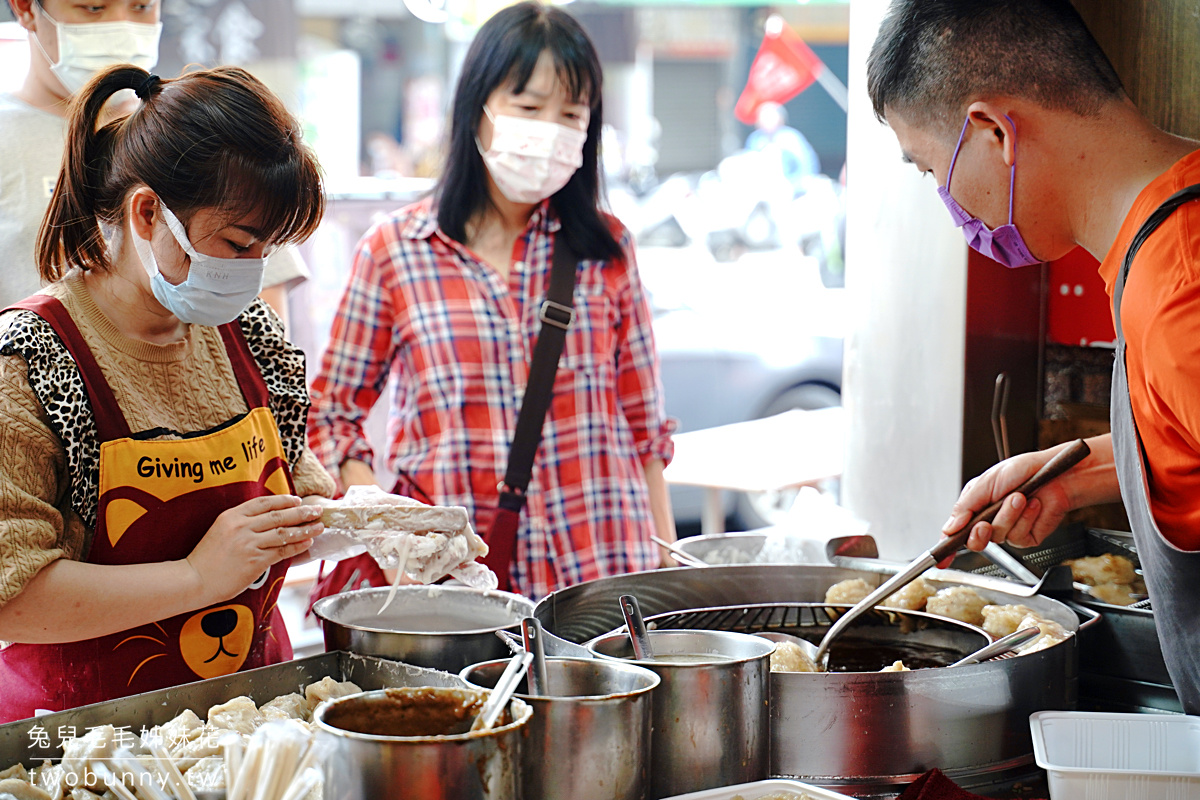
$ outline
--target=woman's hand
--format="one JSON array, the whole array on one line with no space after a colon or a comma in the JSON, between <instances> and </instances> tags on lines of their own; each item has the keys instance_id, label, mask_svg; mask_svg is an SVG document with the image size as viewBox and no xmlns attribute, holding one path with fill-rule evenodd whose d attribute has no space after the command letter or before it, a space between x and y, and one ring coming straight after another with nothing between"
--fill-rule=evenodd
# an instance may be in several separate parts
<instances>
[{"instance_id":1,"label":"woman's hand","mask_svg":"<svg viewBox=\"0 0 1200 800\"><path fill-rule=\"evenodd\" d=\"M1063 475L1051 481L1030 497L1011 493L1068 444L1061 445L1045 450L1018 455L1004 461L967 483L942 530L944 535L950 535L962 529L975 513L1002 498L1008 498L991 523L979 521L972 530L967 543L968 549L980 551L991 541L1022 547L1037 546L1058 527L1067 513L1075 508L1118 500L1120 495L1112 459L1111 436L1105 435L1087 440L1092 453Z\"/></svg>"},{"instance_id":2,"label":"woman's hand","mask_svg":"<svg viewBox=\"0 0 1200 800\"><path fill-rule=\"evenodd\" d=\"M252 499L222 513L186 560L200 581L202 597L206 598L205 605L230 599L249 587L261 574L279 561L306 551L310 547L312 538L323 532L320 506L301 504L300 498L289 495L273 495Z\"/></svg>"},{"instance_id":3,"label":"woman's hand","mask_svg":"<svg viewBox=\"0 0 1200 800\"><path fill-rule=\"evenodd\" d=\"M344 462L341 467L339 476L343 492L352 485L377 485L375 475L371 466L361 461L351 459Z\"/></svg>"}]
</instances>

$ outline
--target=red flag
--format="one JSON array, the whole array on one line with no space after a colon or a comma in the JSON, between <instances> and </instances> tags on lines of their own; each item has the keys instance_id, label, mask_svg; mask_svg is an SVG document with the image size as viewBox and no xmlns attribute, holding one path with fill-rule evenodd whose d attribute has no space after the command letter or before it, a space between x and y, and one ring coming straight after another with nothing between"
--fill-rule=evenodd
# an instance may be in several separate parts
<instances>
[{"instance_id":1,"label":"red flag","mask_svg":"<svg viewBox=\"0 0 1200 800\"><path fill-rule=\"evenodd\" d=\"M783 103L799 94L814 82L818 73L825 69L825 65L794 31L780 19L775 25L769 20L762 44L751 66L747 83L734 108L736 118L747 124L754 124L758 107L765 102Z\"/></svg>"}]
</instances>

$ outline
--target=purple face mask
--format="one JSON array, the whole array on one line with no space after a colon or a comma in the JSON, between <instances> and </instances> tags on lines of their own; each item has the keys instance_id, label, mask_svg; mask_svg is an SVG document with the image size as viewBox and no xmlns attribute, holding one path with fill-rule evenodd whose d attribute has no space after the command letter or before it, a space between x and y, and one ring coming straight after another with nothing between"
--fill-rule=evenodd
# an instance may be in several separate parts
<instances>
[{"instance_id":1,"label":"purple face mask","mask_svg":"<svg viewBox=\"0 0 1200 800\"><path fill-rule=\"evenodd\" d=\"M982 221L967 213L950 194L949 188L955 165L969 122L969 116L964 124L950 167L945 185L938 188L938 193L949 211L956 226L960 227L970 247L1008 268L1015 268L1041 263L1029 251L1020 233L1012 221L1013 197L1015 182L1016 159L1015 136L1014 132L1014 162L1011 169L1010 184L1009 223L991 230Z\"/></svg>"}]
</instances>

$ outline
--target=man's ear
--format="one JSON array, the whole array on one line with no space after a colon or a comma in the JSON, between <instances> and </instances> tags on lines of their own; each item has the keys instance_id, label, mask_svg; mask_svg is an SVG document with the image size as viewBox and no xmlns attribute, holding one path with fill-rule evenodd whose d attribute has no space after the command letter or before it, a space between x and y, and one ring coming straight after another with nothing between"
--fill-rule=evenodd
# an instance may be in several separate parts
<instances>
[{"instance_id":1,"label":"man's ear","mask_svg":"<svg viewBox=\"0 0 1200 800\"><path fill-rule=\"evenodd\" d=\"M1000 157L1004 160L1005 165L1011 167L1016 157L1016 135L1015 124L1010 116L1011 110L1008 106L992 101L978 100L968 106L967 113L969 124L978 132L987 134L991 143L998 148Z\"/></svg>"},{"instance_id":2,"label":"man's ear","mask_svg":"<svg viewBox=\"0 0 1200 800\"><path fill-rule=\"evenodd\" d=\"M11 12L16 20L22 27L31 32L35 32L37 20L35 15L34 4L38 0L8 0Z\"/></svg>"},{"instance_id":3,"label":"man's ear","mask_svg":"<svg viewBox=\"0 0 1200 800\"><path fill-rule=\"evenodd\" d=\"M143 185L135 189L130 193L126 208L132 234L149 241L152 236L154 225L159 215L158 207L159 201L155 193L148 187Z\"/></svg>"}]
</instances>

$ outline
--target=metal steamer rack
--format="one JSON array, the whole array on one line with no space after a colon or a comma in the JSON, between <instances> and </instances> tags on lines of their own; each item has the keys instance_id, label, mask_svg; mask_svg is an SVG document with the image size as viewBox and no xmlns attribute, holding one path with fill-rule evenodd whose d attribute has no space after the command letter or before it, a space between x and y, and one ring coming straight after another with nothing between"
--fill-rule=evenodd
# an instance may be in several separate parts
<instances>
[{"instance_id":1,"label":"metal steamer rack","mask_svg":"<svg viewBox=\"0 0 1200 800\"><path fill-rule=\"evenodd\" d=\"M734 632L752 634L771 632L786 633L815 641L851 606L814 603L766 603L674 611L652 616L646 620L649 629L690 629ZM970 646L971 632L979 630L971 626L928 614L884 607L877 607L865 613L852 629L858 638L879 641L895 640L895 632L914 635L930 646L965 655ZM995 658L1011 658L1016 654L1008 653Z\"/></svg>"},{"instance_id":2,"label":"metal steamer rack","mask_svg":"<svg viewBox=\"0 0 1200 800\"><path fill-rule=\"evenodd\" d=\"M1154 711L1182 712L1163 659L1154 621L1152 601L1147 599L1125 606L1109 604L1077 591L1072 596L1073 602L1100 613L1100 621L1080 638L1081 706L1095 710L1123 712ZM1070 559L1111 554L1128 558L1141 569L1132 533L1094 528L1076 524L1056 531L1037 548L1012 551L1037 574ZM953 568L990 576L1004 577L1003 572L980 555L972 553L957 557Z\"/></svg>"},{"instance_id":3,"label":"metal steamer rack","mask_svg":"<svg viewBox=\"0 0 1200 800\"><path fill-rule=\"evenodd\" d=\"M1052 567L1072 559L1110 554L1129 558L1140 571L1140 563L1132 535L1127 532L1090 528L1080 525L1072 525L1059 530L1046 539L1039 547L1010 551L1035 573L1042 574ZM975 554L959 555L954 562L954 568L983 575L1004 578L1010 577L999 567L982 557ZM1075 598L1078 602L1106 610L1114 608L1151 611L1152 607L1149 598L1127 606L1121 606L1105 603L1082 593L1077 593Z\"/></svg>"}]
</instances>

